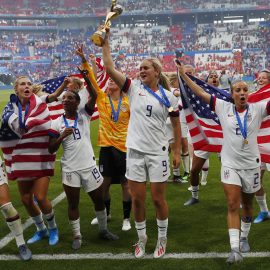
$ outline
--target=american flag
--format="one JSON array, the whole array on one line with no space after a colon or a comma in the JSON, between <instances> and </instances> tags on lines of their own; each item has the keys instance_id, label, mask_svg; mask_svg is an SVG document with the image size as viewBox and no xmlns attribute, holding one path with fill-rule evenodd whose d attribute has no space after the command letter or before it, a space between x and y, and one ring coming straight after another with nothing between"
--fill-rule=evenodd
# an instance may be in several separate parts
<instances>
[{"instance_id":1,"label":"american flag","mask_svg":"<svg viewBox=\"0 0 270 270\"><path fill-rule=\"evenodd\" d=\"M186 118L187 123L192 141L194 150L201 150L211 152L220 152L223 140L223 135L221 126L217 115L210 109L210 105L203 102L200 98L195 95L192 91L181 78L179 78L180 88L184 112L185 112ZM225 90L219 89L213 86L211 86L197 78L190 76L192 80L210 94L219 98L226 101L231 101L231 98L229 92Z\"/></svg>"},{"instance_id":2,"label":"american flag","mask_svg":"<svg viewBox=\"0 0 270 270\"><path fill-rule=\"evenodd\" d=\"M11 100L5 107L2 117L2 122L0 130L0 148L2 149L8 178L12 180L17 179L27 179L38 178L44 176L52 176L54 173L54 165L55 155L51 155L48 151L48 144L49 140L48 133L51 123L49 111L45 103L35 95L30 96L30 105L25 125L27 132L23 133L20 131L18 117L18 111L16 103L16 97L13 93Z\"/></svg>"},{"instance_id":3,"label":"american flag","mask_svg":"<svg viewBox=\"0 0 270 270\"><path fill-rule=\"evenodd\" d=\"M97 57L96 61L97 69L97 82L99 86L103 91L107 90L108 81L109 77L106 72L101 59ZM55 78L43 82L40 84L44 85L43 91L49 94L53 93L63 82L66 76L63 76ZM64 111L63 108L62 101L60 100L48 104L48 106L51 116L52 119L55 119L62 115ZM91 117L91 121L98 119L99 117L97 106L95 106L95 110L93 115ZM72 74L74 75L70 75L70 76L79 78L84 81L81 74ZM84 84L84 88L80 91L81 93L86 92L87 92L86 96L88 93L86 89L86 84Z\"/></svg>"},{"instance_id":4,"label":"american flag","mask_svg":"<svg viewBox=\"0 0 270 270\"><path fill-rule=\"evenodd\" d=\"M269 133L270 127L270 116L268 116L264 118L262 123L260 127L259 133L257 139L262 161L266 163L270 163L270 154L269 156L270 150L270 137ZM265 101L265 102L270 100L270 83L262 88L255 92L250 94L248 98L248 102L251 103L259 102L261 101Z\"/></svg>"},{"instance_id":5,"label":"american flag","mask_svg":"<svg viewBox=\"0 0 270 270\"><path fill-rule=\"evenodd\" d=\"M186 116L187 123L192 141L194 150L201 150L211 152L220 152L222 147L223 137L222 129L216 113L210 110L210 106L197 97L181 78L179 77L180 88L184 111ZM269 134L270 120L270 115L263 120L258 136L258 143L261 155L262 162L270 163L270 138ZM226 91L209 85L195 77L189 76L192 80L210 94L220 99L231 102L231 95ZM269 85L250 95L248 100L250 103L270 100L270 85Z\"/></svg>"}]
</instances>

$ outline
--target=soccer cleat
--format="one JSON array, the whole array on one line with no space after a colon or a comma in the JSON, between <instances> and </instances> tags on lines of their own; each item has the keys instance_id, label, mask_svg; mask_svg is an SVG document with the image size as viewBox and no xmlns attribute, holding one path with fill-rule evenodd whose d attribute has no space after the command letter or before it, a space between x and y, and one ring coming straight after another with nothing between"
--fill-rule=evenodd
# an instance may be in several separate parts
<instances>
[{"instance_id":1,"label":"soccer cleat","mask_svg":"<svg viewBox=\"0 0 270 270\"><path fill-rule=\"evenodd\" d=\"M136 259L137 258L142 258L145 254L145 248L147 240L147 236L143 239L139 239L137 243L134 245L135 249L134 254Z\"/></svg>"},{"instance_id":2,"label":"soccer cleat","mask_svg":"<svg viewBox=\"0 0 270 270\"><path fill-rule=\"evenodd\" d=\"M242 253L246 253L250 251L250 246L248 242L248 239L245 237L241 237L240 240L240 250Z\"/></svg>"},{"instance_id":3,"label":"soccer cleat","mask_svg":"<svg viewBox=\"0 0 270 270\"><path fill-rule=\"evenodd\" d=\"M21 260L26 261L31 260L32 256L32 254L30 250L27 246L28 245L22 244L24 245L21 245L17 248L19 248L19 255L21 259Z\"/></svg>"},{"instance_id":4,"label":"soccer cleat","mask_svg":"<svg viewBox=\"0 0 270 270\"><path fill-rule=\"evenodd\" d=\"M176 183L178 183L183 184L188 182L189 181L183 180L181 176L175 176L174 174L173 178L173 182Z\"/></svg>"},{"instance_id":5,"label":"soccer cleat","mask_svg":"<svg viewBox=\"0 0 270 270\"><path fill-rule=\"evenodd\" d=\"M242 255L239 251L232 249L227 260L225 261L229 264L237 263L242 261L243 259Z\"/></svg>"},{"instance_id":6,"label":"soccer cleat","mask_svg":"<svg viewBox=\"0 0 270 270\"><path fill-rule=\"evenodd\" d=\"M78 236L74 238L72 244L72 248L75 250L80 249L82 244L82 237L80 236Z\"/></svg>"},{"instance_id":7,"label":"soccer cleat","mask_svg":"<svg viewBox=\"0 0 270 270\"><path fill-rule=\"evenodd\" d=\"M119 238L118 236L114 234L107 230L103 230L99 232L99 236L101 239L110 240L118 240Z\"/></svg>"},{"instance_id":8,"label":"soccer cleat","mask_svg":"<svg viewBox=\"0 0 270 270\"><path fill-rule=\"evenodd\" d=\"M189 206L193 205L197 203L199 203L199 199L193 198L192 196L192 198L185 202L184 205L185 206Z\"/></svg>"},{"instance_id":9,"label":"soccer cleat","mask_svg":"<svg viewBox=\"0 0 270 270\"><path fill-rule=\"evenodd\" d=\"M253 222L256 223L254 224L260 223L266 220L270 219L270 213L268 212L260 212L256 218L255 218Z\"/></svg>"},{"instance_id":10,"label":"soccer cleat","mask_svg":"<svg viewBox=\"0 0 270 270\"><path fill-rule=\"evenodd\" d=\"M164 256L166 251L167 239L166 237L162 237L158 239L156 247L154 253L154 258L160 258Z\"/></svg>"},{"instance_id":11,"label":"soccer cleat","mask_svg":"<svg viewBox=\"0 0 270 270\"><path fill-rule=\"evenodd\" d=\"M128 219L124 219L123 222L122 227L122 231L129 231L131 228L130 220Z\"/></svg>"},{"instance_id":12,"label":"soccer cleat","mask_svg":"<svg viewBox=\"0 0 270 270\"><path fill-rule=\"evenodd\" d=\"M182 175L182 180L185 181L186 184L189 180L190 178L190 173L186 172L185 171L183 177Z\"/></svg>"},{"instance_id":13,"label":"soccer cleat","mask_svg":"<svg viewBox=\"0 0 270 270\"><path fill-rule=\"evenodd\" d=\"M36 231L32 238L30 238L27 242L28 244L32 244L39 241L44 238L47 238L49 236L49 232L47 228L44 230L40 231Z\"/></svg>"},{"instance_id":14,"label":"soccer cleat","mask_svg":"<svg viewBox=\"0 0 270 270\"><path fill-rule=\"evenodd\" d=\"M98 225L98 220L96 216L91 222L91 225ZM108 223L111 219L111 217L110 213L107 217L107 221Z\"/></svg>"},{"instance_id":15,"label":"soccer cleat","mask_svg":"<svg viewBox=\"0 0 270 270\"><path fill-rule=\"evenodd\" d=\"M49 229L49 245L56 245L59 241L59 236L58 229L56 228L52 228L54 229Z\"/></svg>"}]
</instances>

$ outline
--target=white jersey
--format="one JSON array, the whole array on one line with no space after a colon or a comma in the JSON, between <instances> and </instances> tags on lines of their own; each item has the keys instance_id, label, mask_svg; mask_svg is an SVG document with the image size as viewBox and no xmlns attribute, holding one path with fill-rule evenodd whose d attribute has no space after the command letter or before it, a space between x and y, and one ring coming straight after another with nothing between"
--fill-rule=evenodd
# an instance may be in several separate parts
<instances>
[{"instance_id":1,"label":"white jersey","mask_svg":"<svg viewBox=\"0 0 270 270\"><path fill-rule=\"evenodd\" d=\"M145 153L158 155L168 151L168 139L166 135L166 121L169 114L167 107L161 103L141 85L139 86L136 85L127 78L123 91L127 93L130 105L130 118L128 127L128 131L126 143L126 147L132 149ZM173 109L172 115L179 116L178 101L176 97L170 92L165 90L165 93ZM155 93L161 97L163 97L159 90Z\"/></svg>"},{"instance_id":2,"label":"white jersey","mask_svg":"<svg viewBox=\"0 0 270 270\"><path fill-rule=\"evenodd\" d=\"M238 125L234 110L235 105L229 102L224 101L216 98L215 111L219 118L222 127L224 139L221 154L221 161L223 166L236 169L253 169L259 167L261 163L260 158L260 154L257 142L257 137L260 126L262 121L265 116L267 116L266 103L264 102L249 104L249 109L247 119L247 123L248 137L247 135L248 144L244 144L244 140ZM245 111L239 114L242 124L244 120Z\"/></svg>"},{"instance_id":3,"label":"white jersey","mask_svg":"<svg viewBox=\"0 0 270 270\"><path fill-rule=\"evenodd\" d=\"M89 114L86 113L84 109L78 112L78 119L77 126L72 134L65 138L62 143L64 152L61 160L62 172L71 172L79 170L83 170L91 167L96 165L94 154L92 146L90 139L90 119ZM60 134L66 129L63 114L62 116L52 121L52 125L51 128L53 133ZM74 125L74 119L66 119L70 127Z\"/></svg>"}]
</instances>

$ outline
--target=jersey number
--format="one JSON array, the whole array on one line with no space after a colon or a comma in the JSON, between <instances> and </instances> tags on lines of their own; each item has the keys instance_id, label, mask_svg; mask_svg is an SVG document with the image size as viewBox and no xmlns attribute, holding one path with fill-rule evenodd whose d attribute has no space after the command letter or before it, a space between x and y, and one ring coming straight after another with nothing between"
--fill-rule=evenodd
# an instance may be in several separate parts
<instances>
[{"instance_id":1,"label":"jersey number","mask_svg":"<svg viewBox=\"0 0 270 270\"><path fill-rule=\"evenodd\" d=\"M152 105L147 105L146 109L147 111L146 116L151 117L152 113Z\"/></svg>"},{"instance_id":2,"label":"jersey number","mask_svg":"<svg viewBox=\"0 0 270 270\"><path fill-rule=\"evenodd\" d=\"M75 128L73 131L73 134L74 140L77 140L81 139L81 135L79 129Z\"/></svg>"},{"instance_id":3,"label":"jersey number","mask_svg":"<svg viewBox=\"0 0 270 270\"><path fill-rule=\"evenodd\" d=\"M92 171L92 174L95 179L96 181L97 179L97 183L100 181L101 177L99 170L96 168L95 167Z\"/></svg>"}]
</instances>

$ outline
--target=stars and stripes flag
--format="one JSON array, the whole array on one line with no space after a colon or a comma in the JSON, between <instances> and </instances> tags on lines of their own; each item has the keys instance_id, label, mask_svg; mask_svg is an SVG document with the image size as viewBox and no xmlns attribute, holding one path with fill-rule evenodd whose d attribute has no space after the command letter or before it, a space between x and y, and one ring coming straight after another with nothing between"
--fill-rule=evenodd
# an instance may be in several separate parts
<instances>
[{"instance_id":1,"label":"stars and stripes flag","mask_svg":"<svg viewBox=\"0 0 270 270\"><path fill-rule=\"evenodd\" d=\"M107 90L108 81L109 77L106 72L101 59L100 58L96 58L97 72L97 82L99 86L103 91ZM40 84L44 85L43 91L49 94L53 93L63 82L66 76L63 76L55 78L43 82ZM62 101L60 100L58 101L53 102L47 104L51 115L51 119L55 119L62 115L64 111L63 108ZM99 117L97 106L95 106L94 114L90 117L92 121L98 119ZM86 92L85 95L88 96L88 93L86 88L86 84L84 82L84 87L78 94ZM79 78L84 81L81 74L72 74L74 75L70 75L70 76Z\"/></svg>"},{"instance_id":2,"label":"stars and stripes flag","mask_svg":"<svg viewBox=\"0 0 270 270\"><path fill-rule=\"evenodd\" d=\"M184 112L185 112L186 119L192 141L194 150L201 150L211 152L220 152L222 147L223 139L223 135L221 126L217 115L210 109L210 105L202 101L201 98L197 97L182 79L179 77L180 88ZM215 87L211 86L197 78L190 76L191 79L208 93L226 101L230 101L231 99L230 94L225 90L219 89Z\"/></svg>"},{"instance_id":3,"label":"stars and stripes flag","mask_svg":"<svg viewBox=\"0 0 270 270\"><path fill-rule=\"evenodd\" d=\"M200 98L196 96L183 80L179 76L179 81L183 107L194 150L201 150L211 152L220 152L223 144L223 132L218 117L214 112L210 110L210 105L203 102ZM263 121L258 136L258 143L261 155L262 162L270 163L270 140L269 131L270 123L270 117L268 116ZM189 75L192 80L210 94L226 101L231 102L231 96L228 91L211 86L197 78ZM270 100L270 85L269 85L250 95L248 100L250 103Z\"/></svg>"},{"instance_id":4,"label":"stars and stripes flag","mask_svg":"<svg viewBox=\"0 0 270 270\"><path fill-rule=\"evenodd\" d=\"M270 150L270 116L268 116L264 118L260 127L259 133L257 138L259 149L261 156L261 160L266 163L270 163L270 154L269 156ZM261 101L265 101L265 102L270 100L270 83L262 88L255 92L250 94L248 98L248 102L251 103L259 102Z\"/></svg>"},{"instance_id":5,"label":"stars and stripes flag","mask_svg":"<svg viewBox=\"0 0 270 270\"><path fill-rule=\"evenodd\" d=\"M1 120L2 121L0 131L0 147L3 152L7 174L10 180L19 179L31 179L46 176L52 176L54 173L54 167L55 155L51 155L48 151L48 145L49 141L48 132L51 124L50 113L45 103L43 103L41 99L34 95L31 96L29 102L30 106L27 115L25 124L27 132L21 130L19 126L18 113L18 108L16 104L17 98L14 94L11 97L10 102L5 106Z\"/></svg>"}]
</instances>

